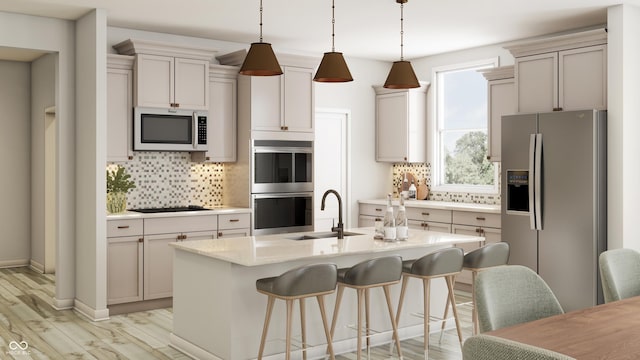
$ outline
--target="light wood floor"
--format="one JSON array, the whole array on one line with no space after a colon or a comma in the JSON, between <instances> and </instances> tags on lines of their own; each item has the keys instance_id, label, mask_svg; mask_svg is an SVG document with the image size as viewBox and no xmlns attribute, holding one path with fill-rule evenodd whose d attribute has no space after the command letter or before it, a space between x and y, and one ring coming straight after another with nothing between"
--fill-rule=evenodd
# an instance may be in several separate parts
<instances>
[{"instance_id":1,"label":"light wood floor","mask_svg":"<svg viewBox=\"0 0 640 360\"><path fill-rule=\"evenodd\" d=\"M22 268L0 269L0 359L135 359L190 359L187 356L168 346L170 333L172 326L172 312L170 308L112 316L108 321L92 322L71 310L57 311L51 306L54 293L54 276L38 274L26 267ZM447 330L440 343L438 334L433 333L430 338L430 359L441 360L462 359L455 330ZM402 345L405 359L423 359L422 350L422 337L403 341ZM466 306L459 309L462 321L463 335L466 339L471 333L470 308ZM393 358L389 352L389 346L382 346L371 350L371 358L375 360ZM339 360L355 359L355 353L338 355ZM458 293L458 302L468 300L467 293Z\"/></svg>"}]
</instances>

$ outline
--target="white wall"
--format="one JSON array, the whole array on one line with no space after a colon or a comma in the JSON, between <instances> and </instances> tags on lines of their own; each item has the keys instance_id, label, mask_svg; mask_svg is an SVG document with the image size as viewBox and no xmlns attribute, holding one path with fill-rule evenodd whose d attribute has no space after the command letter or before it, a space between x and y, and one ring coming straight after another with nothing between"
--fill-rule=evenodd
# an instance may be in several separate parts
<instances>
[{"instance_id":1,"label":"white wall","mask_svg":"<svg viewBox=\"0 0 640 360\"><path fill-rule=\"evenodd\" d=\"M0 108L2 112L0 119L0 167L3 171L0 177L0 197L4 205L0 207L0 228L2 232L0 239L0 266L27 265L30 257L30 187L29 182L31 177L30 160L30 63L7 61L0 61Z\"/></svg>"},{"instance_id":2,"label":"white wall","mask_svg":"<svg viewBox=\"0 0 640 360\"><path fill-rule=\"evenodd\" d=\"M98 320L108 317L108 311L106 307L106 197L105 193L106 185L105 171L106 157L106 24L106 12L102 10L94 10L77 21L76 27L76 112L78 120L76 124L76 143L79 150L76 154L76 194L77 198L76 249L76 308L93 319Z\"/></svg>"},{"instance_id":3,"label":"white wall","mask_svg":"<svg viewBox=\"0 0 640 360\"><path fill-rule=\"evenodd\" d=\"M30 141L31 149L31 249L31 260L41 265L45 265L45 155L45 131L44 110L48 107L55 105L55 84L56 54L47 54L31 62L31 121L30 125L31 133Z\"/></svg>"},{"instance_id":4,"label":"white wall","mask_svg":"<svg viewBox=\"0 0 640 360\"><path fill-rule=\"evenodd\" d=\"M57 256L55 305L59 307L68 307L72 305L75 292L74 244L75 240L75 144L74 136L75 132L74 97L75 93L74 74L74 23L69 21L47 18L0 12L0 46L40 50L49 52L58 53L56 64L56 104L58 120L58 207L59 220L58 235L59 242Z\"/></svg>"},{"instance_id":5,"label":"white wall","mask_svg":"<svg viewBox=\"0 0 640 360\"><path fill-rule=\"evenodd\" d=\"M637 229L638 215L640 215L640 190L638 186L640 177L640 162L638 158L640 151L640 142L637 137L640 132L640 76L640 44L637 40L640 36L640 7L628 5L618 5L608 9L608 237L608 248L631 248L640 251L640 240Z\"/></svg>"}]
</instances>

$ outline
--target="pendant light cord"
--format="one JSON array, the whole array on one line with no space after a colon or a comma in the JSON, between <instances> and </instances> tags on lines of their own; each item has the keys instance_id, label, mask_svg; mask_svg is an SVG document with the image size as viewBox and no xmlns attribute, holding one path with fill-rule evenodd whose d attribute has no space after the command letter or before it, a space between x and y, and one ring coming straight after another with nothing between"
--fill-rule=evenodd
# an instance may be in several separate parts
<instances>
[{"instance_id":1,"label":"pendant light cord","mask_svg":"<svg viewBox=\"0 0 640 360\"><path fill-rule=\"evenodd\" d=\"M262 0L260 0L260 19L259 23L260 27L260 31L259 42L262 43L263 41L262 24L263 26L263 7Z\"/></svg>"},{"instance_id":2,"label":"pendant light cord","mask_svg":"<svg viewBox=\"0 0 640 360\"><path fill-rule=\"evenodd\" d=\"M403 61L403 45L404 47L403 40L404 31L403 24L403 19L404 21L403 13L404 3L401 3L400 7L401 9L401 29L400 33L401 37L401 55L400 60Z\"/></svg>"},{"instance_id":3,"label":"pendant light cord","mask_svg":"<svg viewBox=\"0 0 640 360\"><path fill-rule=\"evenodd\" d=\"M335 52L335 0L332 0L332 52Z\"/></svg>"}]
</instances>

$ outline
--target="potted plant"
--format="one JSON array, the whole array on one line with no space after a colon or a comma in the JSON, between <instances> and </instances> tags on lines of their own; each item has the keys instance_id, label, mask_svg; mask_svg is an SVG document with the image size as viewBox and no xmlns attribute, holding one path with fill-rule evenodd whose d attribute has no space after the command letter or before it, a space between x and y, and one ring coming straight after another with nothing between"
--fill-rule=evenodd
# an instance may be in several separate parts
<instances>
[{"instance_id":1,"label":"potted plant","mask_svg":"<svg viewBox=\"0 0 640 360\"><path fill-rule=\"evenodd\" d=\"M110 171L108 169L106 173L107 177L107 211L110 213L118 213L126 211L127 199L127 191L136 187L134 183L130 178L131 176L127 174L124 166L118 165L117 169Z\"/></svg>"}]
</instances>

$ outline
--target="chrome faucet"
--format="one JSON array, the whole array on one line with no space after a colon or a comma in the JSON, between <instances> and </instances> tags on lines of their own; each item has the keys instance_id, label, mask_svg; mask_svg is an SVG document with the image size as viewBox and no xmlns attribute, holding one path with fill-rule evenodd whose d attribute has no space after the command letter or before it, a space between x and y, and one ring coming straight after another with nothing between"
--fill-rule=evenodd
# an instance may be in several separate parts
<instances>
[{"instance_id":1,"label":"chrome faucet","mask_svg":"<svg viewBox=\"0 0 640 360\"><path fill-rule=\"evenodd\" d=\"M339 240L344 238L344 226L342 220L342 201L341 197L337 191L332 189L328 189L323 195L321 202L321 210L323 211L325 208L325 199L329 193L333 193L336 197L338 201L339 210L339 214L338 225L331 228L331 232L337 232Z\"/></svg>"}]
</instances>

